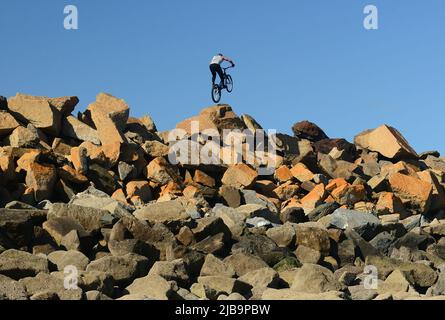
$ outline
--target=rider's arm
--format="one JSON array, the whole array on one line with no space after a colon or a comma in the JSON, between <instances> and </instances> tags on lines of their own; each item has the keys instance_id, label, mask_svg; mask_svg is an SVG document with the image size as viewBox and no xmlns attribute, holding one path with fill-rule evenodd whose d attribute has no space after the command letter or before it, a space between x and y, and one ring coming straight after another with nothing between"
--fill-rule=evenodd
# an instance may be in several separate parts
<instances>
[{"instance_id":1,"label":"rider's arm","mask_svg":"<svg viewBox=\"0 0 445 320\"><path fill-rule=\"evenodd\" d=\"M223 58L222 56L223 60L230 62L233 66L235 65L233 61L233 60L230 59L230 58L223 56Z\"/></svg>"}]
</instances>

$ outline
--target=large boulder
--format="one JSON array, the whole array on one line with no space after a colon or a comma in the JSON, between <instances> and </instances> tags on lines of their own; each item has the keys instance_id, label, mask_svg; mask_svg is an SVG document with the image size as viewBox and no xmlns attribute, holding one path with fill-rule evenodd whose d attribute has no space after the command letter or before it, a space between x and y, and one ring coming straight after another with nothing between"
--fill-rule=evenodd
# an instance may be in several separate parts
<instances>
[{"instance_id":1,"label":"large boulder","mask_svg":"<svg viewBox=\"0 0 445 320\"><path fill-rule=\"evenodd\" d=\"M325 139L328 139L328 137L320 127L313 123L308 121L302 121L293 125L292 130L295 136L302 139L307 139L311 141L317 141Z\"/></svg>"},{"instance_id":2,"label":"large boulder","mask_svg":"<svg viewBox=\"0 0 445 320\"><path fill-rule=\"evenodd\" d=\"M292 284L291 289L296 291L308 293L320 293L332 291L339 291L342 289L342 285L336 280L333 273L328 269L319 265L311 264L304 264L298 271Z\"/></svg>"},{"instance_id":3,"label":"large boulder","mask_svg":"<svg viewBox=\"0 0 445 320\"><path fill-rule=\"evenodd\" d=\"M159 202L150 204L142 208L135 211L134 216L140 220L147 221L153 224L156 223L162 223L166 224L179 223L183 220L188 218L189 216L186 211L186 208L180 200L171 200L169 201Z\"/></svg>"},{"instance_id":4,"label":"large boulder","mask_svg":"<svg viewBox=\"0 0 445 320\"><path fill-rule=\"evenodd\" d=\"M33 255L27 252L12 249L7 250L0 254L0 274L17 280L21 278L31 276L35 276L41 272L47 273L49 272L48 265L48 260L44 257Z\"/></svg>"},{"instance_id":5,"label":"large boulder","mask_svg":"<svg viewBox=\"0 0 445 320\"><path fill-rule=\"evenodd\" d=\"M336 228L344 230L348 229L352 229L360 235L368 238L373 236L378 228L381 224L381 220L372 214L358 211L340 208L333 212L329 217L329 225Z\"/></svg>"},{"instance_id":6,"label":"large boulder","mask_svg":"<svg viewBox=\"0 0 445 320\"><path fill-rule=\"evenodd\" d=\"M255 181L258 175L256 171L247 165L243 163L239 163L228 168L225 173L221 180L223 184L239 188L244 187L250 187Z\"/></svg>"},{"instance_id":7,"label":"large boulder","mask_svg":"<svg viewBox=\"0 0 445 320\"><path fill-rule=\"evenodd\" d=\"M82 141L88 141L98 145L102 143L96 130L92 128L88 125L79 120L75 116L69 115L63 119L62 132L64 136L76 139Z\"/></svg>"},{"instance_id":8,"label":"large boulder","mask_svg":"<svg viewBox=\"0 0 445 320\"><path fill-rule=\"evenodd\" d=\"M55 185L57 177L57 172L54 166L45 164L31 163L27 172L26 179L26 185L34 191L34 196L36 201L39 202L46 199L51 199Z\"/></svg>"},{"instance_id":9,"label":"large boulder","mask_svg":"<svg viewBox=\"0 0 445 320\"><path fill-rule=\"evenodd\" d=\"M68 251L55 251L49 254L48 257L49 262L55 265L59 271L64 271L65 267L69 266L73 266L80 270L85 270L90 261L84 254L78 251L74 250L70 250Z\"/></svg>"},{"instance_id":10,"label":"large boulder","mask_svg":"<svg viewBox=\"0 0 445 320\"><path fill-rule=\"evenodd\" d=\"M397 129L387 125L383 125L375 129L363 132L356 136L354 140L356 145L362 148L377 152L383 156L390 159L407 158L417 158L418 156L416 152Z\"/></svg>"},{"instance_id":11,"label":"large boulder","mask_svg":"<svg viewBox=\"0 0 445 320\"><path fill-rule=\"evenodd\" d=\"M33 148L38 146L40 141L38 134L34 131L29 128L21 126L19 126L13 130L8 139L9 139L9 145L13 147L24 148Z\"/></svg>"},{"instance_id":12,"label":"large boulder","mask_svg":"<svg viewBox=\"0 0 445 320\"><path fill-rule=\"evenodd\" d=\"M233 268L238 276L242 276L249 272L259 269L263 268L268 267L267 263L263 260L257 256L247 253L241 252L237 252L227 257L223 260L225 264Z\"/></svg>"},{"instance_id":13,"label":"large boulder","mask_svg":"<svg viewBox=\"0 0 445 320\"><path fill-rule=\"evenodd\" d=\"M128 254L124 256L106 256L91 262L87 267L86 271L99 271L107 273L111 275L117 285L124 286L131 284L135 279L147 275L149 268L149 260L145 257L135 254Z\"/></svg>"},{"instance_id":14,"label":"large boulder","mask_svg":"<svg viewBox=\"0 0 445 320\"><path fill-rule=\"evenodd\" d=\"M132 208L110 197L108 194L93 187L89 187L88 189L83 192L77 194L70 200L69 204L90 208L93 208L107 211L111 214L118 217L129 216L129 212Z\"/></svg>"},{"instance_id":15,"label":"large boulder","mask_svg":"<svg viewBox=\"0 0 445 320\"><path fill-rule=\"evenodd\" d=\"M107 211L105 210L88 207L85 207L71 204L55 203L50 208L48 214L48 220L51 219L61 217L68 217L73 219L77 221L85 230L90 231L95 231L99 230L104 227L111 225L116 218Z\"/></svg>"},{"instance_id":16,"label":"large boulder","mask_svg":"<svg viewBox=\"0 0 445 320\"><path fill-rule=\"evenodd\" d=\"M165 158L161 157L157 157L151 161L146 168L147 176L148 179L154 182L163 185L169 182L181 183L181 178L179 174L178 169L170 164Z\"/></svg>"},{"instance_id":17,"label":"large boulder","mask_svg":"<svg viewBox=\"0 0 445 320\"><path fill-rule=\"evenodd\" d=\"M33 233L33 227L34 225L42 222L46 217L46 211L34 210L8 209L0 209L0 245L9 248L19 248L29 246L31 242Z\"/></svg>"},{"instance_id":18,"label":"large boulder","mask_svg":"<svg viewBox=\"0 0 445 320\"><path fill-rule=\"evenodd\" d=\"M0 275L0 300L4 299L9 300L27 300L27 296L25 287L23 285L16 281L12 279L2 275Z\"/></svg>"},{"instance_id":19,"label":"large boulder","mask_svg":"<svg viewBox=\"0 0 445 320\"><path fill-rule=\"evenodd\" d=\"M235 129L244 130L245 126L242 120L233 112L232 108L228 105L217 105L202 110L199 115L185 120L177 124L176 128L184 130L188 135L190 135L210 129L219 131L220 132L225 129ZM195 125L199 132L192 132Z\"/></svg>"},{"instance_id":20,"label":"large boulder","mask_svg":"<svg viewBox=\"0 0 445 320\"><path fill-rule=\"evenodd\" d=\"M393 259L386 257L374 256L370 256L366 258L366 265L373 266L377 268L378 274L379 279L384 280L394 271L398 269L399 270L404 273L407 278L407 280L415 286L423 288L427 288L433 286L436 282L438 275L431 267L422 263L418 263Z\"/></svg>"},{"instance_id":21,"label":"large boulder","mask_svg":"<svg viewBox=\"0 0 445 320\"><path fill-rule=\"evenodd\" d=\"M8 109L15 118L26 123L30 123L36 127L52 135L56 136L59 134L61 127L61 112L51 104L47 97L36 97L17 93L17 95L8 100Z\"/></svg>"},{"instance_id":22,"label":"large boulder","mask_svg":"<svg viewBox=\"0 0 445 320\"><path fill-rule=\"evenodd\" d=\"M44 222L42 227L53 239L58 245L61 245L65 237L73 231L75 231L78 237L84 237L89 236L83 227L78 221L71 217L66 216L62 216L58 217L50 218Z\"/></svg>"},{"instance_id":23,"label":"large boulder","mask_svg":"<svg viewBox=\"0 0 445 320\"><path fill-rule=\"evenodd\" d=\"M100 140L103 145L116 142L123 143L127 141L123 133L125 129L129 116L129 108L125 101L105 93L101 93L96 97L96 101L88 106L87 110L90 114L93 122L97 130Z\"/></svg>"},{"instance_id":24,"label":"large boulder","mask_svg":"<svg viewBox=\"0 0 445 320\"><path fill-rule=\"evenodd\" d=\"M426 213L429 209L431 205L432 196L433 192L433 188L432 184L422 180L406 175L399 173L393 173L389 178L389 183L392 190L403 202L408 203L411 209L418 211L418 213Z\"/></svg>"},{"instance_id":25,"label":"large boulder","mask_svg":"<svg viewBox=\"0 0 445 320\"><path fill-rule=\"evenodd\" d=\"M0 111L0 138L3 138L11 133L15 128L19 127L19 123L17 121L11 114L6 111Z\"/></svg>"},{"instance_id":26,"label":"large boulder","mask_svg":"<svg viewBox=\"0 0 445 320\"><path fill-rule=\"evenodd\" d=\"M155 274L150 274L146 276L135 280L125 289L134 297L137 295L139 296L143 296L149 299L162 300L168 300L175 296L174 288L173 284L165 279L159 275Z\"/></svg>"},{"instance_id":27,"label":"large boulder","mask_svg":"<svg viewBox=\"0 0 445 320\"><path fill-rule=\"evenodd\" d=\"M41 295L43 300L47 300L49 296L50 297L56 297L61 300L81 300L83 296L83 291L79 288L75 288L68 290L65 287L65 282L64 278L59 277L56 275L43 273L39 273L36 277L29 277L20 279L19 283L23 285L26 289L27 293L32 296L30 300L37 299Z\"/></svg>"},{"instance_id":28,"label":"large boulder","mask_svg":"<svg viewBox=\"0 0 445 320\"><path fill-rule=\"evenodd\" d=\"M327 230L322 228L315 223L309 222L311 223L296 224L292 224L293 229L294 228L296 236L296 245L300 246L305 246L322 253L324 255L328 255L330 248L330 242L329 235Z\"/></svg>"}]
</instances>

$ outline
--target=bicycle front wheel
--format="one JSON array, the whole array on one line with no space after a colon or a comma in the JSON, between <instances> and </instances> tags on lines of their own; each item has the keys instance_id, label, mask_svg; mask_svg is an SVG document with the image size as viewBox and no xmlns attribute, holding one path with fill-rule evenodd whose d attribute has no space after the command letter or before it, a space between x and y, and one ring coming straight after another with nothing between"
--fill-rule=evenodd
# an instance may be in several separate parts
<instances>
[{"instance_id":1,"label":"bicycle front wheel","mask_svg":"<svg viewBox=\"0 0 445 320\"><path fill-rule=\"evenodd\" d=\"M221 98L221 91L219 86L216 85L212 87L212 99L214 103L219 103L219 102Z\"/></svg>"},{"instance_id":2,"label":"bicycle front wheel","mask_svg":"<svg viewBox=\"0 0 445 320\"><path fill-rule=\"evenodd\" d=\"M231 76L229 75L227 75L226 82L227 90L230 94L233 90L233 80Z\"/></svg>"}]
</instances>

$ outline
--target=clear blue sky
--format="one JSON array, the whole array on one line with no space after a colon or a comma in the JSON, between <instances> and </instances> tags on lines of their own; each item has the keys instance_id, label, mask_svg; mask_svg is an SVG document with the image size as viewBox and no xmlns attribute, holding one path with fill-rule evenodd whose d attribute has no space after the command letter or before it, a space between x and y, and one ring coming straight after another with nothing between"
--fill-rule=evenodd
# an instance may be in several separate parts
<instances>
[{"instance_id":1,"label":"clear blue sky","mask_svg":"<svg viewBox=\"0 0 445 320\"><path fill-rule=\"evenodd\" d=\"M214 53L222 52L234 59L238 67L232 71L236 90L229 96L225 94L222 102L229 103L238 114L247 113L253 116L266 128L272 128L290 134L292 124L305 119L315 122L331 137L344 137L350 140L360 131L386 123L398 128L418 152L437 148L445 154L444 122L445 84L445 1L441 0L241 0L212 1L206 0L105 0L44 0L38 1L0 0L0 95L11 96L18 92L50 96L77 95L81 101L78 109L83 110L102 91L111 93L128 101L133 116L151 115L161 130L169 129L182 119L197 114L202 108L211 105L208 63ZM379 7L380 28L376 32L363 29L363 9L368 3ZM78 5L79 13L79 31L66 31L63 27L63 7L68 4Z\"/></svg>"}]
</instances>

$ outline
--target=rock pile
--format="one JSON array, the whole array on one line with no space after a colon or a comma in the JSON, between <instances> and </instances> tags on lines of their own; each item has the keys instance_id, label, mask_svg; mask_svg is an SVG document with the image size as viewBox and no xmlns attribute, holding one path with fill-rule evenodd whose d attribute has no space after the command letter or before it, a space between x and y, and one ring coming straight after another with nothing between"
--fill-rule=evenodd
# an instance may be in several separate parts
<instances>
[{"instance_id":1,"label":"rock pile","mask_svg":"<svg viewBox=\"0 0 445 320\"><path fill-rule=\"evenodd\" d=\"M158 132L150 117L131 118L125 101L107 94L98 94L96 101L76 116L71 115L79 100L75 97L49 98L18 94L10 99L0 98L0 299L28 300L86 299L90 300L177 299L186 300L209 299L229 300L262 299L350 299L354 300L423 299L443 299L445 294L445 160L436 152L417 153L397 130L387 125L358 134L353 143L340 139L331 139L315 124L305 121L293 125L294 136L276 133L277 155L271 163L271 150L266 149L251 162L245 160L253 154L241 137L242 151L234 153L237 162L227 164L224 153L213 154L217 162L190 161L181 156L175 165L171 160L171 150L180 143L187 143L193 152L201 154L217 142L197 136L192 123L199 123L199 130L211 130L221 133L224 129L259 131L262 127L249 115L238 117L228 104L204 109L199 115L179 123L176 132L182 132L182 141L170 141L171 132ZM269 175L260 175L260 166L273 164L275 170ZM229 147L223 140L222 150Z\"/></svg>"}]
</instances>

